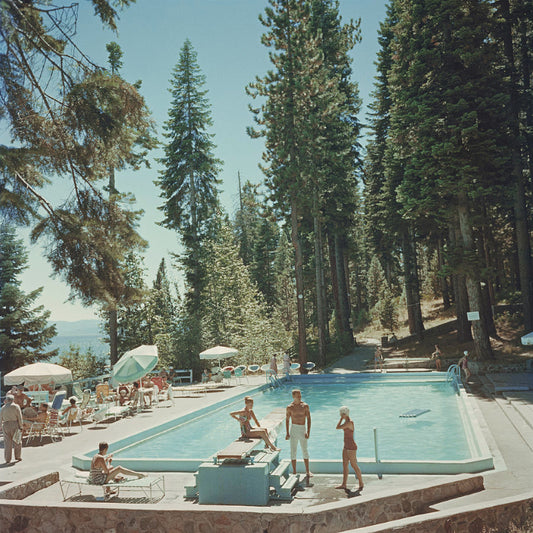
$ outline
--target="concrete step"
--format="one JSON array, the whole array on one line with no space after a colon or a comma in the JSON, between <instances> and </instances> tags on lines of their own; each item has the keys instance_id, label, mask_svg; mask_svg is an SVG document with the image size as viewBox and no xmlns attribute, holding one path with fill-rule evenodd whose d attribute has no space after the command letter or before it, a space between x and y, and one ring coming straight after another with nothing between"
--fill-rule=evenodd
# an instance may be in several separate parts
<instances>
[{"instance_id":1,"label":"concrete step","mask_svg":"<svg viewBox=\"0 0 533 533\"><path fill-rule=\"evenodd\" d=\"M291 474L286 480L277 493L278 498L282 500L292 500L292 492L298 483L299 483L300 479L298 474Z\"/></svg>"},{"instance_id":2,"label":"concrete step","mask_svg":"<svg viewBox=\"0 0 533 533\"><path fill-rule=\"evenodd\" d=\"M511 404L515 410L522 418L529 427L533 430L533 406L531 402L533 401L533 392L526 393L515 392L513 393L504 393L503 395ZM531 400L529 399L531 396Z\"/></svg>"},{"instance_id":3,"label":"concrete step","mask_svg":"<svg viewBox=\"0 0 533 533\"><path fill-rule=\"evenodd\" d=\"M529 425L529 424L517 410L513 403L506 399L496 397L495 399L498 405L522 438L530 450L533 451L533 427Z\"/></svg>"}]
</instances>

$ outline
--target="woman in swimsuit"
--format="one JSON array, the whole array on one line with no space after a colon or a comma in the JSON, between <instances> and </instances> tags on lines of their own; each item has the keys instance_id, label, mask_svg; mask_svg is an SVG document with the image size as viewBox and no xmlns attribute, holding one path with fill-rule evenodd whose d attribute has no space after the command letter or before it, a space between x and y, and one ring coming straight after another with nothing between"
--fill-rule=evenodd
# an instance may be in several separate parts
<instances>
[{"instance_id":1,"label":"woman in swimsuit","mask_svg":"<svg viewBox=\"0 0 533 533\"><path fill-rule=\"evenodd\" d=\"M432 354L432 359L435 359L436 370L441 372L441 352L438 345L435 345L435 350Z\"/></svg>"},{"instance_id":2,"label":"woman in swimsuit","mask_svg":"<svg viewBox=\"0 0 533 533\"><path fill-rule=\"evenodd\" d=\"M340 419L335 429L340 429L344 431L344 446L342 455L343 463L343 479L342 484L336 487L338 489L343 489L347 490L347 483L349 472L349 463L354 470L359 483L358 491L363 489L364 485L360 469L357 463L356 454L357 446L354 440L354 424L349 415L349 408L344 406L340 408Z\"/></svg>"},{"instance_id":3,"label":"woman in swimsuit","mask_svg":"<svg viewBox=\"0 0 533 533\"><path fill-rule=\"evenodd\" d=\"M462 368L465 374L465 380L468 381L471 375L471 373L468 367L468 351L464 350L464 356L459 360L458 365L461 369Z\"/></svg>"},{"instance_id":4,"label":"woman in swimsuit","mask_svg":"<svg viewBox=\"0 0 533 533\"><path fill-rule=\"evenodd\" d=\"M275 452L281 450L273 444L269 438L267 429L259 427L259 423L253 411L253 399L248 396L244 398L245 402L245 407L243 410L230 413L232 417L239 421L241 432L241 437L250 438L262 438L268 447ZM250 420L253 420L257 426L252 428Z\"/></svg>"},{"instance_id":5,"label":"woman in swimsuit","mask_svg":"<svg viewBox=\"0 0 533 533\"><path fill-rule=\"evenodd\" d=\"M88 480L90 484L101 485L106 484L113 480L120 481L123 475L130 475L141 479L147 475L139 473L121 466L111 467L112 455L106 455L108 448L107 442L99 442L99 453L94 456L91 462L91 466ZM117 492L106 487L106 494L113 494Z\"/></svg>"}]
</instances>

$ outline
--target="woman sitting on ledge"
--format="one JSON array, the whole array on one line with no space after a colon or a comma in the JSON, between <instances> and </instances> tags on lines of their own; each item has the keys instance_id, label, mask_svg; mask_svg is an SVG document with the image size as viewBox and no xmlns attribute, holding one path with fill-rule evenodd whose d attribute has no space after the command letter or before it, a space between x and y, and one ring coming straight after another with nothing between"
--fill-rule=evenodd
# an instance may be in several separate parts
<instances>
[{"instance_id":1,"label":"woman sitting on ledge","mask_svg":"<svg viewBox=\"0 0 533 533\"><path fill-rule=\"evenodd\" d=\"M259 423L253 411L253 399L247 395L244 399L245 403L245 407L243 410L230 413L232 417L239 421L241 429L241 437L248 438L262 438L269 449L273 451L281 451L271 441L268 434L268 430L265 428L259 427ZM252 428L250 421L253 420L257 426L257 427Z\"/></svg>"},{"instance_id":2,"label":"woman sitting on ledge","mask_svg":"<svg viewBox=\"0 0 533 533\"><path fill-rule=\"evenodd\" d=\"M146 475L120 466L111 467L112 455L106 455L109 446L107 442L99 442L99 453L94 456L91 462L91 467L88 479L89 484L102 485L108 483L113 480L120 481L124 479L123 476L128 475L134 476L140 479L147 476ZM117 492L106 487L106 494L113 494Z\"/></svg>"}]
</instances>

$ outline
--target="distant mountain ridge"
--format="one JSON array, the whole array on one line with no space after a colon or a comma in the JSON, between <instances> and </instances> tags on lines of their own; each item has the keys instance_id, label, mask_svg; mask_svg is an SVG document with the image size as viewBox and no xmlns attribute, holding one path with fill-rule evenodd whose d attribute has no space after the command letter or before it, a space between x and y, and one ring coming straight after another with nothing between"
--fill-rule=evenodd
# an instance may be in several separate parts
<instances>
[{"instance_id":1,"label":"distant mountain ridge","mask_svg":"<svg viewBox=\"0 0 533 533\"><path fill-rule=\"evenodd\" d=\"M90 347L94 355L100 356L109 354L109 345L103 341L104 335L100 328L100 322L96 320L87 319L89 320L69 321L56 321L50 323L56 325L57 335L52 340L47 349L59 349L59 355L67 352L72 344L80 348L81 353L86 352Z\"/></svg>"}]
</instances>

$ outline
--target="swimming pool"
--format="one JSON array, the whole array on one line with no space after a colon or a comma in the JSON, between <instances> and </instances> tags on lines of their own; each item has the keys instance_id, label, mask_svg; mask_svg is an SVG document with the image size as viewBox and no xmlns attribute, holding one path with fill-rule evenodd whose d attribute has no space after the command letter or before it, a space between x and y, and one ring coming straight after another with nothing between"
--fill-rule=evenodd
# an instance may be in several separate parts
<instances>
[{"instance_id":1,"label":"swimming pool","mask_svg":"<svg viewBox=\"0 0 533 533\"><path fill-rule=\"evenodd\" d=\"M376 467L425 472L478 471L492 468L492 459L477 427L464 391L457 392L445 379L445 374L410 374L389 374L311 375L294 377L293 381L275 389L263 387L251 393L255 401L254 410L259 420L275 408L284 407L291 401L291 390L296 387L301 389L303 400L310 405L312 421L309 449L312 466L315 471L338 472L342 447L342 432L335 430L340 405L348 405L356 428L355 436L358 447L358 458L364 471ZM198 464L208 459L239 435L238 423L229 416L229 412L242 408L244 394L229 402L224 402L137 436L117 443L113 446L114 456L122 464L146 470L161 469L195 470ZM282 457L288 458L288 442L284 438L284 426L276 443L282 448ZM401 415L413 409L430 409L416 418L400 418Z\"/></svg>"}]
</instances>

